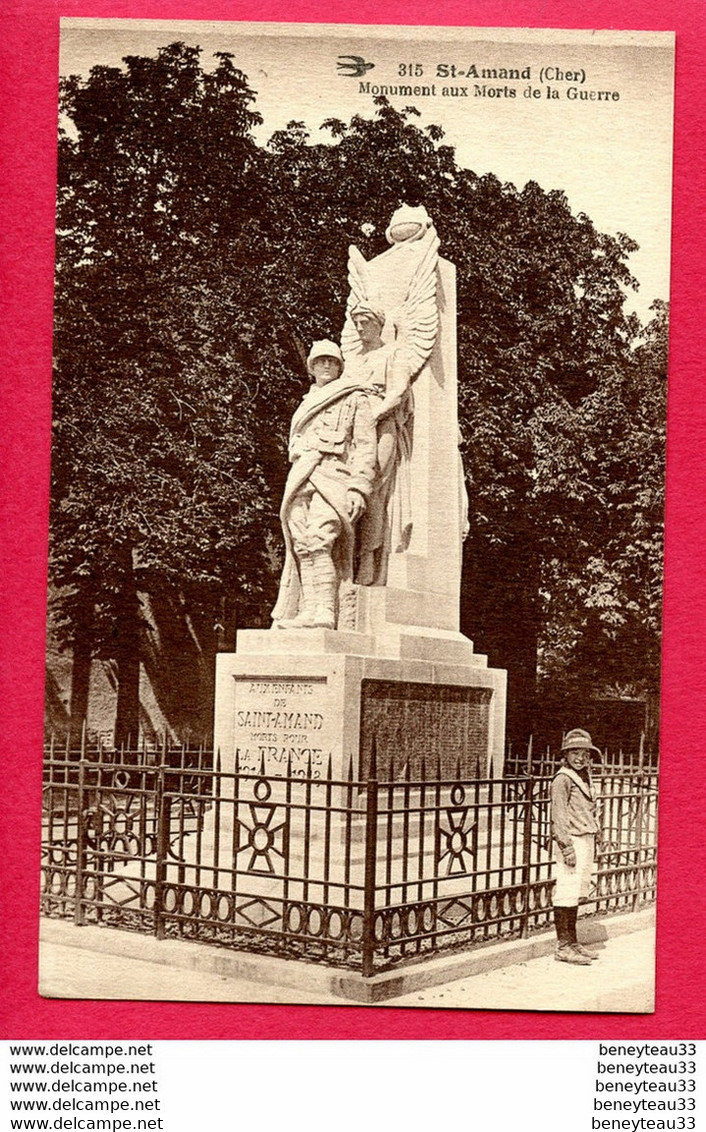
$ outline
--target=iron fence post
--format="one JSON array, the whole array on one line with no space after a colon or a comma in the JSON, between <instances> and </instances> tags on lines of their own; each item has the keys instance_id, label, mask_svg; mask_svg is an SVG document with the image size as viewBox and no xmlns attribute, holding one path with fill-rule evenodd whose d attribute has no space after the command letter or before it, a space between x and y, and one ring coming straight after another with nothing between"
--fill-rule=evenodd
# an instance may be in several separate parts
<instances>
[{"instance_id":1,"label":"iron fence post","mask_svg":"<svg viewBox=\"0 0 706 1132\"><path fill-rule=\"evenodd\" d=\"M84 810L85 804L85 774L86 770L85 747L85 728L82 741L78 772L77 807L77 846L75 890L74 923L78 926L85 924L84 902L83 904L87 844L86 833L86 823Z\"/></svg>"},{"instance_id":2,"label":"iron fence post","mask_svg":"<svg viewBox=\"0 0 706 1132\"><path fill-rule=\"evenodd\" d=\"M375 905L376 887L377 841L378 787L375 744L373 744L370 770L366 790L365 866L364 885L363 938L362 977L371 977L374 972L375 940Z\"/></svg>"},{"instance_id":3,"label":"iron fence post","mask_svg":"<svg viewBox=\"0 0 706 1132\"><path fill-rule=\"evenodd\" d=\"M169 843L169 819L168 800L165 795L165 773L166 749L164 749L157 770L155 796L155 805L157 816L156 858L155 875L154 926L155 937L161 940L165 938L164 908L164 888L166 877L166 861Z\"/></svg>"},{"instance_id":4,"label":"iron fence post","mask_svg":"<svg viewBox=\"0 0 706 1132\"><path fill-rule=\"evenodd\" d=\"M644 812L644 797L645 777L641 771L636 777L637 791L637 799L635 819L636 830L635 845L635 859L636 863L635 876L635 889L633 894L632 905L633 910L637 909L641 901L642 893L642 840Z\"/></svg>"},{"instance_id":5,"label":"iron fence post","mask_svg":"<svg viewBox=\"0 0 706 1132\"><path fill-rule=\"evenodd\" d=\"M530 734L527 750L526 759L526 772L529 778L531 777L533 772L533 734Z\"/></svg>"},{"instance_id":6,"label":"iron fence post","mask_svg":"<svg viewBox=\"0 0 706 1132\"><path fill-rule=\"evenodd\" d=\"M531 880L530 873L531 865L532 829L532 803L534 788L534 779L530 774L526 781L526 789L524 807L522 861L522 880L524 896L520 935L522 939L527 939L529 932L530 902Z\"/></svg>"},{"instance_id":7,"label":"iron fence post","mask_svg":"<svg viewBox=\"0 0 706 1132\"><path fill-rule=\"evenodd\" d=\"M237 898L239 885L239 875L238 871L239 863L240 836L239 802L241 791L241 773L239 751L236 747L232 786L233 790L232 805L231 864L231 872L229 881L233 899L233 923L235 924L237 916ZM221 753L219 747L217 755L217 771L215 782L217 793L215 805L215 823L220 826L221 801L223 786ZM283 845L283 851L285 855L285 863L284 867L288 876L289 870L289 846L287 841L286 849ZM289 784L285 789L289 790Z\"/></svg>"}]
</instances>

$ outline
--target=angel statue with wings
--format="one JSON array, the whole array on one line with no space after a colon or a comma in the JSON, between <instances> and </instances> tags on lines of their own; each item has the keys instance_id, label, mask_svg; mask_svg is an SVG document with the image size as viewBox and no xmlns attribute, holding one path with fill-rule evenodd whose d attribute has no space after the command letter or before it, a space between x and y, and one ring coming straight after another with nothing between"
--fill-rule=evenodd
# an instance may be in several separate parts
<instances>
[{"instance_id":1,"label":"angel statue with wings","mask_svg":"<svg viewBox=\"0 0 706 1132\"><path fill-rule=\"evenodd\" d=\"M365 514L358 525L356 583L363 585L385 585L389 555L407 550L412 530L410 479L414 407L412 383L430 357L438 334L437 273L439 240L426 208L403 205L394 213L386 234L391 249L368 263L354 245L349 250L348 272L350 291L341 342L346 377L361 382L377 394L372 407L378 435L378 472Z\"/></svg>"}]
</instances>

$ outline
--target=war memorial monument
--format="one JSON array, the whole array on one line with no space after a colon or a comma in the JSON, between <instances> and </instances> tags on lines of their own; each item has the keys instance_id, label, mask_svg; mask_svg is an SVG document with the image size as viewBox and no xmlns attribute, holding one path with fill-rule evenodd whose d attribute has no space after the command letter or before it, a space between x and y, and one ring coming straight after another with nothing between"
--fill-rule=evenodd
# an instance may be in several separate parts
<instances>
[{"instance_id":1,"label":"war memorial monument","mask_svg":"<svg viewBox=\"0 0 706 1132\"><path fill-rule=\"evenodd\" d=\"M225 772L324 778L329 766L335 778L351 772L361 780L368 774L374 744L377 764L416 775L424 759L437 761L442 774L489 778L502 775L505 734L506 672L490 667L459 629L459 602L467 504L458 440L455 267L439 255L439 238L424 207L397 209L386 232L390 248L368 262L351 246L348 266L350 290L340 348L333 342L314 343L307 366L314 383L294 415L290 439L291 468L282 506L286 558L271 630L240 630L235 651L217 657L214 744Z\"/></svg>"}]
</instances>

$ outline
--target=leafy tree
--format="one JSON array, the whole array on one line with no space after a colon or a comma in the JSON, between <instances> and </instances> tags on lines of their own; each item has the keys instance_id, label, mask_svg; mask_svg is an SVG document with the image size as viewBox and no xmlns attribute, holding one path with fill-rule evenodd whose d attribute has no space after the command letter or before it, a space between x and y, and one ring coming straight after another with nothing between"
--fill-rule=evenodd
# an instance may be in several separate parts
<instances>
[{"instance_id":1,"label":"leafy tree","mask_svg":"<svg viewBox=\"0 0 706 1132\"><path fill-rule=\"evenodd\" d=\"M203 73L196 50L175 43L151 59L127 57L125 69L95 67L85 82L73 77L63 82L59 173L52 577L60 591L57 624L85 666L94 652L118 663L117 741L137 735L141 584L177 586L188 605L207 607L226 590L238 592L244 613L259 613L268 575L266 549L255 535L267 493L250 425L255 410L247 379L238 369L237 342L249 332L248 311L238 326L239 306L232 287L220 288L204 274L204 258L215 241L247 242L244 215L255 189L257 152L250 133L259 117L249 108L254 96L228 56L222 54L213 73ZM225 338L213 331L234 319L236 324ZM80 687L86 674L75 672Z\"/></svg>"},{"instance_id":2,"label":"leafy tree","mask_svg":"<svg viewBox=\"0 0 706 1132\"><path fill-rule=\"evenodd\" d=\"M521 192L490 177L479 180L463 176L471 230L464 243L473 248L472 259L458 246L460 407L471 505L471 531L465 550L464 629L509 672L509 729L514 738L525 738L532 728L540 639L547 614L543 597L548 562L572 559L576 550L575 530L596 526L591 483L594 467L580 459L586 425L585 404L610 374L623 371L637 327L623 312L624 287L632 282L624 262L635 245L626 238L612 239L597 232L587 216L573 216L562 192L546 193L530 182ZM566 430L575 434L559 453L557 443Z\"/></svg>"},{"instance_id":3,"label":"leafy tree","mask_svg":"<svg viewBox=\"0 0 706 1132\"><path fill-rule=\"evenodd\" d=\"M583 454L592 466L590 494L595 514L593 522L585 521L572 532L573 554L546 562L546 598L540 671L543 683L571 692L583 685L605 694L656 697L659 687L662 577L662 534L668 319L666 303L653 304L654 317L621 373L611 372L583 407L581 430L582 451L576 438L564 436L575 460Z\"/></svg>"}]
</instances>

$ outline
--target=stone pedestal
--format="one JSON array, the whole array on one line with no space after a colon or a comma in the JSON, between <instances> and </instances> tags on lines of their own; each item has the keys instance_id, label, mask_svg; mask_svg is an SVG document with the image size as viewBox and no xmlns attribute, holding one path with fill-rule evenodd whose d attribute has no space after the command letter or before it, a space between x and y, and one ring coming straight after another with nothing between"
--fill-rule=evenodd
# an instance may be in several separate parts
<instances>
[{"instance_id":1,"label":"stone pedestal","mask_svg":"<svg viewBox=\"0 0 706 1132\"><path fill-rule=\"evenodd\" d=\"M354 778L367 774L374 739L380 776L401 775L406 763L414 777L424 759L428 775L440 764L444 775L452 778L458 765L464 778L502 775L504 743L506 673L487 667L486 658L473 652L472 643L456 632L392 627L380 636L322 630L243 631L238 634L236 653L217 657L215 742L224 772L232 772L237 757L240 772L278 776L286 774L289 765L293 776L327 777L330 766L333 779L346 778L352 766Z\"/></svg>"}]
</instances>

